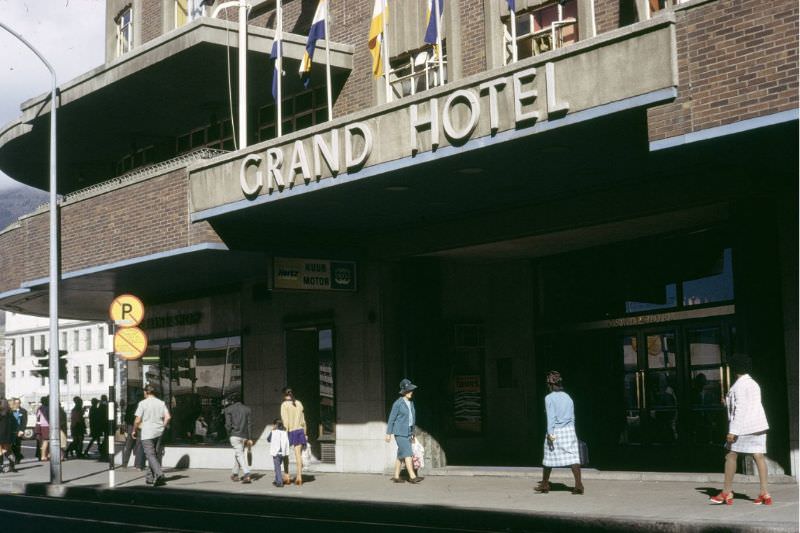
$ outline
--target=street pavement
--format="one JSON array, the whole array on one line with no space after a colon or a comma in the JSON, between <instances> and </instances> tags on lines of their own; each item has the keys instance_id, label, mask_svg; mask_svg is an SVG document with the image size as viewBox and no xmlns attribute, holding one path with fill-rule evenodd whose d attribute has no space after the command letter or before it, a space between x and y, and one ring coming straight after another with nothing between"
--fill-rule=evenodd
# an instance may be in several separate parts
<instances>
[{"instance_id":1,"label":"street pavement","mask_svg":"<svg viewBox=\"0 0 800 533\"><path fill-rule=\"evenodd\" d=\"M108 489L107 464L91 460L71 460L63 463L63 485L49 485L49 464L26 460L18 468L18 472L0 474L0 492L10 496L0 499L0 524L15 518L28 520L36 517L35 509L48 509L41 521L73 516L54 530L69 531L70 524L83 531L93 531L107 520L92 505L115 510L104 527L112 526L122 515L154 518L163 515L164 520L138 523L132 530L124 526L121 531L183 530L200 531L243 531L270 526L270 530L365 531L413 527L419 530L488 531L798 531L798 485L786 476L776 477L769 488L775 503L771 506L755 506L752 501L758 494L758 484L743 476L734 486L734 505L709 506L708 497L720 490L719 475L649 474L587 471L584 480L586 495L571 495L572 479L567 471L555 470L550 494L536 494L533 489L540 474L538 469L509 469L451 468L429 473L419 485L390 483L389 476L314 472L311 467L302 486L273 487L272 472L256 472L255 481L249 485L231 482L228 471L203 469L167 469L168 486L156 488L145 485L143 473L133 468L115 470L116 488ZM76 516L92 516L97 523L78 525ZM120 506L133 508L122 513Z\"/></svg>"}]
</instances>

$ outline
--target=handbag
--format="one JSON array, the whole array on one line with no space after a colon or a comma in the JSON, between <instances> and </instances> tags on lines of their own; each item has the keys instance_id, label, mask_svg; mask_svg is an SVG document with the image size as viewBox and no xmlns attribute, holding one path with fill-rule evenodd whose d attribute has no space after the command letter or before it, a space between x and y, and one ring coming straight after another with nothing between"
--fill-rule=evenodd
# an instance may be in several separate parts
<instances>
[{"instance_id":1,"label":"handbag","mask_svg":"<svg viewBox=\"0 0 800 533\"><path fill-rule=\"evenodd\" d=\"M578 441L579 449L579 458L581 466L585 466L589 464L589 455L588 446L585 441L580 440Z\"/></svg>"},{"instance_id":2,"label":"handbag","mask_svg":"<svg viewBox=\"0 0 800 533\"><path fill-rule=\"evenodd\" d=\"M415 441L412 446L412 463L414 470L418 471L425 466L424 455L424 446L415 439Z\"/></svg>"}]
</instances>

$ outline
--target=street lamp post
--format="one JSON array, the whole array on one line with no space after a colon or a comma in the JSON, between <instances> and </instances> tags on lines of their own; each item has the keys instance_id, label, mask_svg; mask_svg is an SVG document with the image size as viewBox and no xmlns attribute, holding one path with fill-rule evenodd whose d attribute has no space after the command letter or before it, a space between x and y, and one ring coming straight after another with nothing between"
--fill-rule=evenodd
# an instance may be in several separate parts
<instances>
[{"instance_id":1,"label":"street lamp post","mask_svg":"<svg viewBox=\"0 0 800 533\"><path fill-rule=\"evenodd\" d=\"M51 454L50 465L50 482L58 484L62 483L60 433L59 358L58 333L58 237L56 178L56 120L57 98L57 80L54 68L40 52L21 35L0 21L0 26L19 40L35 54L44 64L51 74L52 80L50 105L51 105L50 139L49 224L49 315L50 319L49 330L49 388L50 392L49 413L50 433L49 438Z\"/></svg>"}]
</instances>

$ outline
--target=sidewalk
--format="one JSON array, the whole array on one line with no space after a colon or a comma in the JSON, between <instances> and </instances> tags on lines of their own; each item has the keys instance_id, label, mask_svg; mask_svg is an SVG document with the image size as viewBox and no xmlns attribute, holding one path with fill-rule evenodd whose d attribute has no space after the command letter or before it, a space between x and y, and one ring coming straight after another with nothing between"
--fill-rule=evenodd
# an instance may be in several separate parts
<instances>
[{"instance_id":1,"label":"sidewalk","mask_svg":"<svg viewBox=\"0 0 800 533\"><path fill-rule=\"evenodd\" d=\"M230 482L228 470L167 469L167 487L155 489L144 485L144 475L134 469L116 469L117 489L108 489L107 465L96 461L73 460L63 463L63 486L47 486L49 467L48 463L22 462L16 474L0 474L0 492L86 498L107 501L122 498L144 503L203 508L223 502L226 510L235 509L240 499L243 507L251 508L254 497L264 502L263 511L291 512L291 508L356 507L405 504L411 505L417 514L440 509L463 509L465 523L448 525L479 528L468 513L485 511L509 523L528 523L540 531L569 530L569 522L582 529L592 526L608 530L656 531L798 531L798 486L790 478L782 477L769 487L775 502L771 507L753 505L751 499L758 495L758 483L736 481L734 487L736 499L733 506L710 506L707 498L722 486L711 477L679 480L680 474L607 473L587 471L584 482L587 494L575 497L566 489L572 485L568 471L554 470L552 493L544 495L534 493L532 488L537 480L536 469L508 469L505 476L501 470L452 468L427 474L426 479L418 485L390 483L388 476L364 474L344 474L307 471L308 481L301 487L276 488L271 484L273 472L257 472L256 481L249 485ZM505 529L506 524L494 522L494 529Z\"/></svg>"}]
</instances>

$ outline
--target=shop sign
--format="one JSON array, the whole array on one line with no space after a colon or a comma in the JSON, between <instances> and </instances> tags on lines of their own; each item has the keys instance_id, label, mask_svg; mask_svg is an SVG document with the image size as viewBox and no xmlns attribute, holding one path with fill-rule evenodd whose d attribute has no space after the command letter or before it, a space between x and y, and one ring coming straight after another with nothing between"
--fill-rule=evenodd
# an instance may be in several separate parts
<instances>
[{"instance_id":1,"label":"shop sign","mask_svg":"<svg viewBox=\"0 0 800 533\"><path fill-rule=\"evenodd\" d=\"M142 328L149 330L182 326L195 325L200 323L204 314L199 311L195 312L183 313L172 315L150 317L142 323Z\"/></svg>"},{"instance_id":2,"label":"shop sign","mask_svg":"<svg viewBox=\"0 0 800 533\"><path fill-rule=\"evenodd\" d=\"M275 258L273 272L273 288L278 289L302 290L345 291L356 291L356 263L347 261L336 261L320 259L285 258Z\"/></svg>"}]
</instances>

